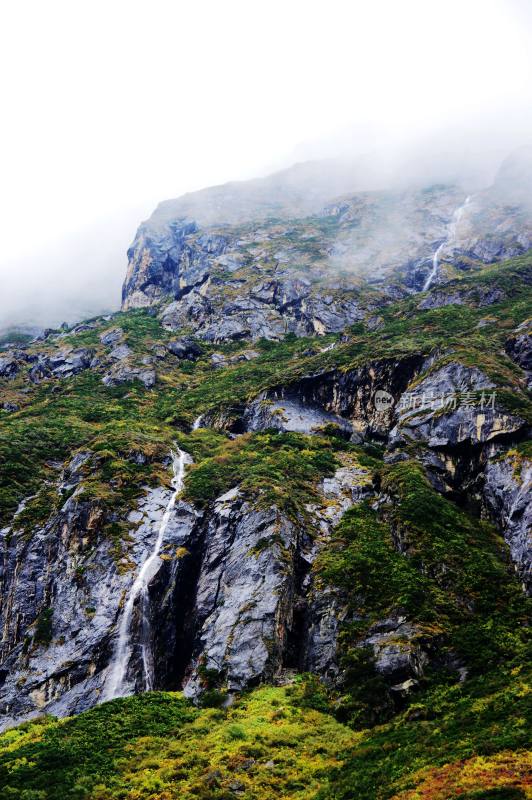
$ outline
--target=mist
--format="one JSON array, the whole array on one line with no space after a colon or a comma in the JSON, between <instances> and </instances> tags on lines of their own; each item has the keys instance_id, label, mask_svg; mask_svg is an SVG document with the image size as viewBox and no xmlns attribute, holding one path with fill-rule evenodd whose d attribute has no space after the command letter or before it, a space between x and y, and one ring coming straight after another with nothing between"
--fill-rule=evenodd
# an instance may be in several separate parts
<instances>
[{"instance_id":1,"label":"mist","mask_svg":"<svg viewBox=\"0 0 532 800\"><path fill-rule=\"evenodd\" d=\"M239 1L205 2L190 9L165 1L75 4L53 0L49 3L4 4L0 16L1 99L5 122L0 131L0 330L18 325L51 326L118 309L128 247L140 222L163 200L210 185L262 176L302 161L320 159L325 173L328 159L346 160L356 172L356 189L366 190L450 182L476 192L491 183L503 159L516 148L532 143L532 8L520 0L452 0L443 5L415 0L369 2L291 3L272 2L264 9Z\"/></svg>"}]
</instances>

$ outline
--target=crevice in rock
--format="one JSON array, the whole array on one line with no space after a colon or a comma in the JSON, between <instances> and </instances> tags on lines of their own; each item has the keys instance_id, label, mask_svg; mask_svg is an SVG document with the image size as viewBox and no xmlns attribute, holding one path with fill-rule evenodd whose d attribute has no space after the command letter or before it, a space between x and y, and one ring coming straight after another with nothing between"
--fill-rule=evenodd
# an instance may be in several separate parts
<instances>
[{"instance_id":1,"label":"crevice in rock","mask_svg":"<svg viewBox=\"0 0 532 800\"><path fill-rule=\"evenodd\" d=\"M204 553L205 527L201 525L193 541L189 543L188 554L183 556L183 565L181 569L178 562L165 562L154 584L150 589L150 594L152 613L152 629L154 633L153 649L155 669L155 688L162 690L179 690L191 660L197 626L195 611L197 587Z\"/></svg>"},{"instance_id":2,"label":"crevice in rock","mask_svg":"<svg viewBox=\"0 0 532 800\"><path fill-rule=\"evenodd\" d=\"M311 565L302 555L300 543L293 560L293 570L294 592L291 623L286 633L286 638L282 661L282 668L301 671L305 666L308 613L308 607L306 587Z\"/></svg>"}]
</instances>

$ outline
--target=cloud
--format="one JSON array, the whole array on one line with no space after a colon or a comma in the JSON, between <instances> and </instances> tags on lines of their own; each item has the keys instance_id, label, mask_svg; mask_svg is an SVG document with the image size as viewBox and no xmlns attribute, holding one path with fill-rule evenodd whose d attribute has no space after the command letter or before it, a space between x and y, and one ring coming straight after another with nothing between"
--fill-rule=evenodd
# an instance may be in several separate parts
<instances>
[{"instance_id":1,"label":"cloud","mask_svg":"<svg viewBox=\"0 0 532 800\"><path fill-rule=\"evenodd\" d=\"M532 16L529 4L515 0L477 0L428 3L424 0L387 0L270 2L266 7L239 0L182 4L163 0L74 3L60 0L3 5L0 15L0 70L11 78L0 89L4 121L0 132L1 308L0 325L32 318L53 323L72 314L118 306L120 282L125 272L125 253L138 223L160 200L207 185L262 174L304 158L343 154L369 156L374 164L374 177L403 179L470 169L482 181L506 151L530 138L532 98Z\"/></svg>"}]
</instances>

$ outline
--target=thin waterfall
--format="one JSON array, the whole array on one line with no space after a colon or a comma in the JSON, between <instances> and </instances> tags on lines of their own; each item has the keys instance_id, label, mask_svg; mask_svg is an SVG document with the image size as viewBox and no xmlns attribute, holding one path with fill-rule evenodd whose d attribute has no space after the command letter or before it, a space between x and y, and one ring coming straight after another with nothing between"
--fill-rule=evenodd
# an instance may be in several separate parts
<instances>
[{"instance_id":1,"label":"thin waterfall","mask_svg":"<svg viewBox=\"0 0 532 800\"><path fill-rule=\"evenodd\" d=\"M170 518L178 496L182 489L186 464L191 461L187 453L178 448L172 455L173 476L172 485L174 490L160 522L158 533L151 552L144 561L130 591L120 620L117 642L112 660L110 664L102 700L108 700L131 693L126 680L127 669L132 655L133 643L131 637L131 627L135 603L139 600L141 619L140 640L144 682L144 688L147 692L153 688L154 678L154 667L151 640L148 587L159 566L159 555Z\"/></svg>"},{"instance_id":2,"label":"thin waterfall","mask_svg":"<svg viewBox=\"0 0 532 800\"><path fill-rule=\"evenodd\" d=\"M203 416L204 415L199 415L195 420L192 426L193 431L198 429L202 426Z\"/></svg>"},{"instance_id":3,"label":"thin waterfall","mask_svg":"<svg viewBox=\"0 0 532 800\"><path fill-rule=\"evenodd\" d=\"M453 217L449 225L446 239L439 245L434 253L432 263L432 268L423 286L423 291L427 291L431 285L438 272L440 255L442 251L446 246L454 237L456 233L457 227L462 217L466 207L470 202L471 198L469 195L463 204L455 210Z\"/></svg>"}]
</instances>

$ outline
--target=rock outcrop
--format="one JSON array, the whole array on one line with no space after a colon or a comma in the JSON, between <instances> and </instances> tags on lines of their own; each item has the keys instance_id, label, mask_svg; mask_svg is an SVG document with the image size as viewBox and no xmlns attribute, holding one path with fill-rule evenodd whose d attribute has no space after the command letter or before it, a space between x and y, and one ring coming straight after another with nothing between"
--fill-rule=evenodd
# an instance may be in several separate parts
<instances>
[{"instance_id":1,"label":"rock outcrop","mask_svg":"<svg viewBox=\"0 0 532 800\"><path fill-rule=\"evenodd\" d=\"M161 488L148 492L138 509L129 516L132 538L128 552L118 562L112 541L102 533L104 511L99 504L83 500L77 488L81 477L81 469L90 462L91 453L81 453L74 458L64 471L58 490L69 496L58 512L28 538L23 529L17 529L16 515L12 527L1 530L2 562L1 576L2 602L0 621L2 633L0 707L3 728L13 719L21 719L44 711L62 716L80 712L101 700L113 647L116 625L131 580L143 562L157 533L169 496L168 491ZM185 504L178 504L166 533L163 554L173 553L187 542L200 514ZM141 653L137 648L133 655L130 666L134 687Z\"/></svg>"},{"instance_id":2,"label":"rock outcrop","mask_svg":"<svg viewBox=\"0 0 532 800\"><path fill-rule=\"evenodd\" d=\"M365 192L341 196L329 194L339 187L338 180L303 201L303 194L292 194L289 202L278 201L283 189L271 205L265 202L266 182L257 194L250 184L228 185L163 203L146 223L142 224L128 253L129 267L123 290L123 309L159 305L163 324L171 330L192 329L200 338L215 342L245 338L279 338L289 332L302 335L338 332L376 310L367 295L361 300L360 287L378 287L380 293L374 300L380 305L427 286L442 283L450 276L524 253L532 244L532 208L526 186L530 168L528 154L523 150L504 163L492 186L471 196L460 186L431 186L421 190ZM470 294L457 291L452 295L436 293L422 300L422 309L468 301ZM473 300L480 305L491 305L504 297L501 290L480 290Z\"/></svg>"},{"instance_id":3,"label":"rock outcrop","mask_svg":"<svg viewBox=\"0 0 532 800\"><path fill-rule=\"evenodd\" d=\"M521 580L528 591L532 590L532 461L508 455L491 460L486 466L483 496L488 513L498 526L510 548L511 556Z\"/></svg>"}]
</instances>

